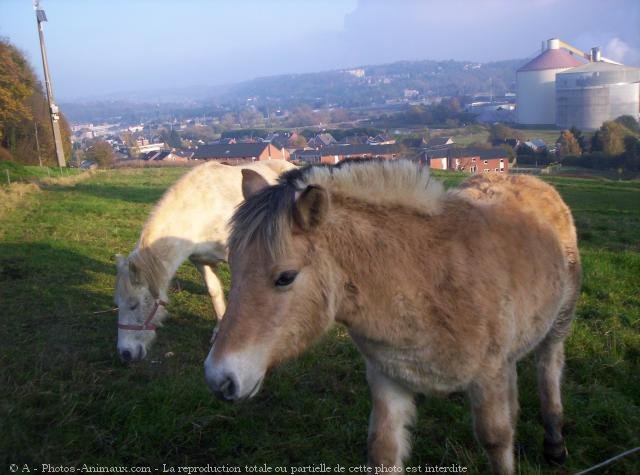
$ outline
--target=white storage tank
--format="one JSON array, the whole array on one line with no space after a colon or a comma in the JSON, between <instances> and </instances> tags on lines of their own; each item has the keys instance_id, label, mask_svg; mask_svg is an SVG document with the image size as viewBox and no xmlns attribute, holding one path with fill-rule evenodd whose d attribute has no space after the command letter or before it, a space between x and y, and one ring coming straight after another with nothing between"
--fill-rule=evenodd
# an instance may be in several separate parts
<instances>
[{"instance_id":1,"label":"white storage tank","mask_svg":"<svg viewBox=\"0 0 640 475\"><path fill-rule=\"evenodd\" d=\"M557 125L565 129L574 126L582 130L592 131L600 128L604 121L612 120L622 115L630 115L638 119L640 112L640 69L626 66L599 61L595 61L574 69L559 73L556 78L556 97Z\"/></svg>"},{"instance_id":2,"label":"white storage tank","mask_svg":"<svg viewBox=\"0 0 640 475\"><path fill-rule=\"evenodd\" d=\"M516 73L517 111L517 123L527 125L552 125L556 124L555 84L556 74L584 64L585 63L567 51L560 48L560 40L551 38L547 43L547 49L538 56L520 68Z\"/></svg>"}]
</instances>

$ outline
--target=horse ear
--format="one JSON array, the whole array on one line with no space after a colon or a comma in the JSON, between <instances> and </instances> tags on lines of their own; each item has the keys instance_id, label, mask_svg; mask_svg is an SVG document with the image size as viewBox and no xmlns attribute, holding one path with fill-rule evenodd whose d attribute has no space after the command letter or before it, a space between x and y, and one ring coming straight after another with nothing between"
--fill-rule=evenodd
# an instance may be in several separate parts
<instances>
[{"instance_id":1,"label":"horse ear","mask_svg":"<svg viewBox=\"0 0 640 475\"><path fill-rule=\"evenodd\" d=\"M129 260L129 277L132 285L136 286L142 284L142 277L141 272L138 266L131 260Z\"/></svg>"},{"instance_id":2,"label":"horse ear","mask_svg":"<svg viewBox=\"0 0 640 475\"><path fill-rule=\"evenodd\" d=\"M249 169L241 169L242 177L242 192L245 200L249 198L257 193L269 185L265 178L258 173L253 170Z\"/></svg>"},{"instance_id":3,"label":"horse ear","mask_svg":"<svg viewBox=\"0 0 640 475\"><path fill-rule=\"evenodd\" d=\"M325 219L328 213L329 207L329 196L326 190L319 186L313 185L309 185L306 189L299 194L297 192L295 203L293 210L293 217L295 222L302 230L307 231L319 226Z\"/></svg>"}]
</instances>

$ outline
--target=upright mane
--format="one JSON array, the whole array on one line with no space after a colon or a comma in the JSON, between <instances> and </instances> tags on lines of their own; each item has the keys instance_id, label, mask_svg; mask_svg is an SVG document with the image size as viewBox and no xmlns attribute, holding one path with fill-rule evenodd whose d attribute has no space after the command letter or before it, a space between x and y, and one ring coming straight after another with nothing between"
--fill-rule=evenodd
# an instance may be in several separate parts
<instances>
[{"instance_id":1,"label":"upright mane","mask_svg":"<svg viewBox=\"0 0 640 475\"><path fill-rule=\"evenodd\" d=\"M297 193L301 192L308 186L320 186L327 190L331 196L339 196L356 200L380 207L403 207L425 215L432 215L440 212L445 194L443 185L431 177L428 168L419 166L407 160L353 160L333 166L313 166L303 169L293 170L281 176L278 184L264 189L248 199L237 209L231 221L231 230L229 245L232 252L243 252L251 242L257 241L273 258L283 255L289 246L291 234L292 218L292 211Z\"/></svg>"}]
</instances>

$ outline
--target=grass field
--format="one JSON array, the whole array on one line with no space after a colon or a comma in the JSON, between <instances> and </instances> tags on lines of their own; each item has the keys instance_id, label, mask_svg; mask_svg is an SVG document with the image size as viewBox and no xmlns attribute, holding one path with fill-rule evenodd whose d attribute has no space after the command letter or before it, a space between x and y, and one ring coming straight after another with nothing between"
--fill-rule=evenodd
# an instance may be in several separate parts
<instances>
[{"instance_id":1,"label":"grass field","mask_svg":"<svg viewBox=\"0 0 640 475\"><path fill-rule=\"evenodd\" d=\"M461 146L468 146L472 144L483 144L488 142L489 138L489 127L479 124L475 124L467 127L448 129L430 129L431 136L450 136L454 138L455 143ZM540 139L544 140L548 147L554 147L556 142L560 135L560 130L556 130L552 128L522 128L514 127L514 129L521 133L526 140Z\"/></svg>"},{"instance_id":2,"label":"grass field","mask_svg":"<svg viewBox=\"0 0 640 475\"><path fill-rule=\"evenodd\" d=\"M83 170L68 168L50 167L26 166L10 162L0 162L0 185L7 185L11 183L30 181L45 178L56 178L73 176L83 172Z\"/></svg>"},{"instance_id":3,"label":"grass field","mask_svg":"<svg viewBox=\"0 0 640 475\"><path fill-rule=\"evenodd\" d=\"M226 405L214 399L205 384L202 367L213 325L211 304L194 267L182 265L171 291L170 318L145 362L127 366L116 357L116 312L111 312L115 270L112 255L131 251L151 206L185 170L181 168L103 171L75 185L52 185L29 195L0 221L0 473L9 463L131 465L227 465L264 464L285 466L315 464L358 466L366 461L366 435L370 404L362 360L342 328L336 328L307 354L272 371L257 398L241 405ZM584 469L640 443L640 183L550 177L573 210L579 231L584 270L584 282L575 325L567 346L567 367L564 389L569 472ZM408 465L456 463L468 467L468 473L484 473L489 467L472 434L470 411L463 395L419 398L419 419L413 431L414 451ZM519 366L519 385L522 410L517 433L517 459L520 473L552 473L542 458L542 439L533 361L527 358ZM635 454L598 473L640 473L640 454ZM462 179L454 174L448 182Z\"/></svg>"}]
</instances>

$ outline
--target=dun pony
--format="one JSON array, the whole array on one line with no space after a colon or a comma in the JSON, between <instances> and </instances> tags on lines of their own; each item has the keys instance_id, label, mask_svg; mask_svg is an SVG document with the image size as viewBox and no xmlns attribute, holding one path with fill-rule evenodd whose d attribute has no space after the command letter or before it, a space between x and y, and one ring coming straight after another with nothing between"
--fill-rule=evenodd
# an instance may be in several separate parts
<instances>
[{"instance_id":1,"label":"dun pony","mask_svg":"<svg viewBox=\"0 0 640 475\"><path fill-rule=\"evenodd\" d=\"M373 161L290 171L273 187L251 172L243 177L253 192L234 215L230 243L231 288L226 316L220 323L204 366L206 379L213 392L226 400L239 401L256 395L269 368L303 351L337 322L345 326L364 357L373 401L368 440L369 465L401 468L410 453L408 428L415 418L414 394L464 391L469 395L476 437L485 450L495 473L514 474L513 440L518 410L516 362L532 351L537 355L545 455L557 463L566 455L562 432L561 374L564 362L564 341L568 333L580 284L580 265L571 213L553 188L531 177L478 177L448 192L423 169L403 160L384 162Z\"/></svg>"},{"instance_id":2,"label":"dun pony","mask_svg":"<svg viewBox=\"0 0 640 475\"><path fill-rule=\"evenodd\" d=\"M190 259L196 266L205 282L218 318L222 317L225 311L225 303L221 284L214 271L215 267L227 257L228 222L235 208L242 200L242 170L251 170L273 184L279 174L294 167L284 160L273 160L246 166L233 167L212 162L194 168L173 185L164 195L151 214L143 228L138 244L128 257L116 256L117 272L115 302L119 309L118 320L118 352L125 361L139 360L144 358L155 335L155 328L166 316L165 306L168 301L167 293L170 282L178 268L185 260Z\"/></svg>"}]
</instances>

